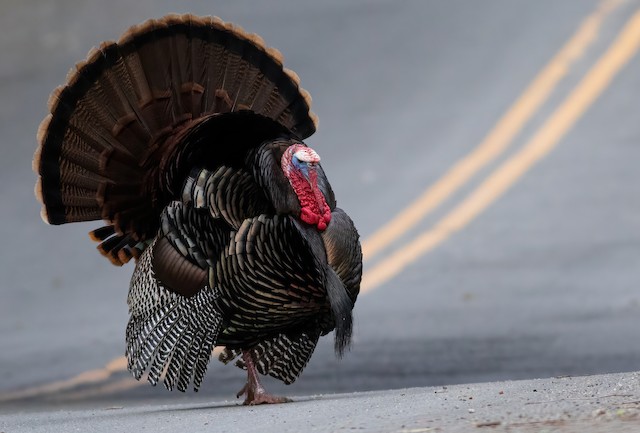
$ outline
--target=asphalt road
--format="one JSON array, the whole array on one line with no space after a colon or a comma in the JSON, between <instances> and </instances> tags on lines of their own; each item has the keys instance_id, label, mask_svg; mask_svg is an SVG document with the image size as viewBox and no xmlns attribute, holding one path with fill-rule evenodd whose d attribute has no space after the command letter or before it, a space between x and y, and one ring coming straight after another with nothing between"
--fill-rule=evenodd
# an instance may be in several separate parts
<instances>
[{"instance_id":1,"label":"asphalt road","mask_svg":"<svg viewBox=\"0 0 640 433\"><path fill-rule=\"evenodd\" d=\"M4 241L0 263L0 409L63 407L94 402L117 405L127 401L172 402L194 397L136 384L121 367L127 312L125 302L132 265L118 270L97 254L86 233L98 224L51 227L42 224L32 190L36 178L30 168L37 126L45 115L49 91L63 82L67 70L101 40L117 38L129 25L170 12L212 13L258 34L285 54L286 65L296 71L314 98L313 109L321 119L318 133L307 140L321 155L340 204L356 221L367 251L365 292L356 304L355 346L343 360L334 359L330 339L325 339L299 381L289 387L267 382L274 392L304 395L639 370L640 362L640 295L637 288L640 275L639 121L640 57L634 44L617 39L640 5L640 1L462 0L228 2L112 1L5 1L0 4L0 128L2 132L0 166L0 238ZM213 362L198 398L227 399L243 385L242 371ZM412 218L405 213L398 221L399 231L381 237L378 231L435 185L439 187ZM491 151L475 150L488 141Z\"/></svg>"},{"instance_id":2,"label":"asphalt road","mask_svg":"<svg viewBox=\"0 0 640 433\"><path fill-rule=\"evenodd\" d=\"M639 373L623 373L599 376L556 378L436 387L417 388L297 397L294 404L242 407L231 401L212 401L202 398L188 402L100 405L94 402L45 410L16 412L0 416L0 426L6 432L27 431L31 433L66 432L74 431L100 433L139 431L172 432L187 430L196 433L223 432L227 433L270 432L286 433L355 431L405 433L423 433L434 432L461 433L489 431L493 433L637 433L640 422Z\"/></svg>"}]
</instances>

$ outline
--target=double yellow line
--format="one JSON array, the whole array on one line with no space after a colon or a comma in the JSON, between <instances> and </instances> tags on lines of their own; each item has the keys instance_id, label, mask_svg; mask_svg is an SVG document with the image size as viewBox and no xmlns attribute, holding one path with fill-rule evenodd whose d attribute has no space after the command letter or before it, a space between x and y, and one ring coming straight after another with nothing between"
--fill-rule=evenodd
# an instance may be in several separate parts
<instances>
[{"instance_id":1,"label":"double yellow line","mask_svg":"<svg viewBox=\"0 0 640 433\"><path fill-rule=\"evenodd\" d=\"M613 78L637 51L640 41L640 12L637 12L629 21L613 43L575 88L520 150L501 165L457 206L430 229L419 234L415 239L391 254L365 273L362 284L362 292L367 293L385 283L423 255L439 245L453 234L463 228L495 201L537 162L551 151L606 88ZM547 100L556 86L567 73L573 63L580 59L587 49L595 40L605 18L623 2L619 0L604 0L598 7L582 24L576 33L534 80L483 141L473 152L460 161L411 205L363 243L365 258L370 259L412 228L481 169L505 152L516 135Z\"/></svg>"},{"instance_id":2,"label":"double yellow line","mask_svg":"<svg viewBox=\"0 0 640 433\"><path fill-rule=\"evenodd\" d=\"M420 234L412 241L390 254L365 273L361 291L367 293L385 283L423 255L439 245L450 236L464 227L496 200L537 162L549 153L607 87L611 81L637 51L640 45L640 10L629 21L613 43L575 88L522 148L502 164L457 206L430 229ZM483 168L502 155L525 125L548 99L559 82L596 39L605 18L621 4L623 0L603 0L592 14L585 19L575 34L533 81L477 148L451 168L444 176L428 189L412 204L362 243L366 261L381 253L394 241L414 227ZM97 388L67 394L66 398L80 398L120 391L138 385L131 378L107 384L106 380L114 373L126 370L126 360L121 357L110 362L103 368L85 372L70 379L0 395L0 402L53 394L95 383Z\"/></svg>"}]
</instances>

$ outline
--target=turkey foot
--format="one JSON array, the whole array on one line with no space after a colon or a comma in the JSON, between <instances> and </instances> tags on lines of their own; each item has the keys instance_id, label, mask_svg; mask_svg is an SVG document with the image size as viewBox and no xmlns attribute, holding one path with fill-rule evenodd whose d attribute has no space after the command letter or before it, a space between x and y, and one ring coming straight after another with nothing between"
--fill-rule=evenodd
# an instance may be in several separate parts
<instances>
[{"instance_id":1,"label":"turkey foot","mask_svg":"<svg viewBox=\"0 0 640 433\"><path fill-rule=\"evenodd\" d=\"M291 402L292 400L285 397L275 396L266 392L259 379L251 353L247 351L243 351L243 359L247 368L248 378L246 383L243 387L237 394L237 398L245 394L248 395L242 404L247 405L270 404Z\"/></svg>"}]
</instances>

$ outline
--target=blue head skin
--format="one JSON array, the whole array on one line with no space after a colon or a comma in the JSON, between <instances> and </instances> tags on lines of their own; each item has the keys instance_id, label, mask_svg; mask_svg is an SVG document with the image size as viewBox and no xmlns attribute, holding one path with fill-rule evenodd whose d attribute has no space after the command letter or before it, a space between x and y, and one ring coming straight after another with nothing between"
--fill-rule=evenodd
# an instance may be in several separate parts
<instances>
[{"instance_id":1,"label":"blue head skin","mask_svg":"<svg viewBox=\"0 0 640 433\"><path fill-rule=\"evenodd\" d=\"M309 169L315 169L316 163L312 162L301 161L296 154L294 154L291 161L294 169L299 170L302 175L309 181Z\"/></svg>"}]
</instances>

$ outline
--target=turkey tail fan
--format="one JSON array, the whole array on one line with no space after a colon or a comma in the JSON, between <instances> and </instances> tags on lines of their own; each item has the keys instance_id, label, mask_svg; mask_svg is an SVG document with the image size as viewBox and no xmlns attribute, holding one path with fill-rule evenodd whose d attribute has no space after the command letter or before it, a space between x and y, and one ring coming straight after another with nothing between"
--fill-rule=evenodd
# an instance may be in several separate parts
<instances>
[{"instance_id":1,"label":"turkey tail fan","mask_svg":"<svg viewBox=\"0 0 640 433\"><path fill-rule=\"evenodd\" d=\"M172 167L171 159L180 158L181 137L205 118L225 113L247 110L275 122L302 140L315 132L316 119L310 108L310 95L301 88L296 74L284 68L281 53L265 46L261 38L216 18L187 15L171 15L130 28L117 42L106 42L90 52L87 58L70 71L66 85L55 90L49 100L49 114L40 125L37 138L39 145L34 155L33 168L39 176L35 193L42 204L42 216L46 223L55 224L103 219L113 228L113 233L96 236L102 243L101 251L118 265L140 252L136 246L156 233L160 210L172 199L164 185L166 177L162 167Z\"/></svg>"}]
</instances>

